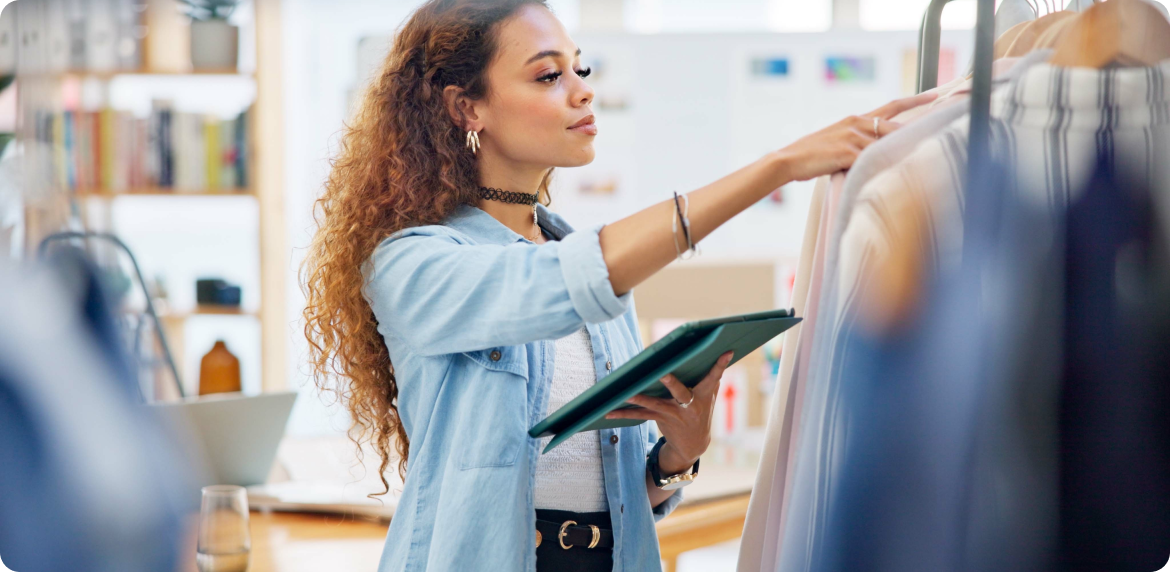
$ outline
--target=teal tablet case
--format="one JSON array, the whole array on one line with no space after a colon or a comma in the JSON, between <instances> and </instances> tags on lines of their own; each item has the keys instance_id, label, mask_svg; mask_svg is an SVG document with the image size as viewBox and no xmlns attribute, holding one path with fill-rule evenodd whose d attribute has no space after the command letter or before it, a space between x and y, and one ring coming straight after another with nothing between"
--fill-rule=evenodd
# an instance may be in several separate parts
<instances>
[{"instance_id":1,"label":"teal tablet case","mask_svg":"<svg viewBox=\"0 0 1170 572\"><path fill-rule=\"evenodd\" d=\"M637 355L587 390L531 428L529 434L534 438L555 435L543 451L548 452L578 432L638 425L645 421L629 419L604 419L605 415L616 409L635 407L625 401L637 394L663 398L670 397L669 391L659 380L671 372L688 387L693 387L700 382L723 353L733 349L732 364L801 321L792 310L783 309L693 322L682 325Z\"/></svg>"}]
</instances>

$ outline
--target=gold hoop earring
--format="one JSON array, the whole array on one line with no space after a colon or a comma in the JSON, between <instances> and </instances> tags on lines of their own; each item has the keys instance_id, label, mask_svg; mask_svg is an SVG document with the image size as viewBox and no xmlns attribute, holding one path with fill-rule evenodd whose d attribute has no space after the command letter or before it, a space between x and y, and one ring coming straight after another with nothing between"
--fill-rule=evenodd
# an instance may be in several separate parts
<instances>
[{"instance_id":1,"label":"gold hoop earring","mask_svg":"<svg viewBox=\"0 0 1170 572\"><path fill-rule=\"evenodd\" d=\"M466 145L468 149L470 149L474 156L480 147L480 142L479 137L477 132L473 130L468 130L466 137Z\"/></svg>"}]
</instances>

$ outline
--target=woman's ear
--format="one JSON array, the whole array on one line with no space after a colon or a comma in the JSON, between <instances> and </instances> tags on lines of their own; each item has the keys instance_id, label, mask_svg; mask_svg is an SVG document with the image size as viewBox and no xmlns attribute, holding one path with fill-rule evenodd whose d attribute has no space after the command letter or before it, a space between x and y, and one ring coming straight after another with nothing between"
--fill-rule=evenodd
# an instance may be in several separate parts
<instances>
[{"instance_id":1,"label":"woman's ear","mask_svg":"<svg viewBox=\"0 0 1170 572\"><path fill-rule=\"evenodd\" d=\"M446 86L443 91L443 97L448 112L455 124L465 131L472 130L479 132L483 127L479 124L479 119L470 99L465 96L462 88L455 86Z\"/></svg>"}]
</instances>

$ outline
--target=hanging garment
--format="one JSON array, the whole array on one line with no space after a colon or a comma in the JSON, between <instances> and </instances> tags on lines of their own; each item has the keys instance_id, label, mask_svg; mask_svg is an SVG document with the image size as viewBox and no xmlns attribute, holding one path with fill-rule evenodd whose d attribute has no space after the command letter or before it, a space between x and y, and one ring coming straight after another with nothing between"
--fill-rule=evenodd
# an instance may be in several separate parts
<instances>
[{"instance_id":1,"label":"hanging garment","mask_svg":"<svg viewBox=\"0 0 1170 572\"><path fill-rule=\"evenodd\" d=\"M795 361L803 334L801 329L807 319L796 326L784 338L776 385L772 397L765 430L765 439L746 517L738 564L740 570L760 570L762 562L775 562L777 543L769 539L777 539L781 528L780 511L774 511L770 498L781 499L783 494L789 455L792 412L790 408L798 402L792 397ZM816 292L812 285L813 263L818 251L826 242L828 229L821 224L828 214L825 197L831 185L828 177L817 178L813 192L791 299L796 314L805 318L809 293Z\"/></svg>"},{"instance_id":2,"label":"hanging garment","mask_svg":"<svg viewBox=\"0 0 1170 572\"><path fill-rule=\"evenodd\" d=\"M855 330L844 369L838 433L843 434L838 460L841 476L829 493L828 513L810 570L1155 570L1170 551L1170 404L1165 380L1170 378L1170 240L1152 215L1170 209L1170 193L1149 194L1146 180L1135 184L1113 174L1107 159L1066 216L1028 199L1006 179L969 192L970 203L981 203L984 217L966 208L964 258L957 273L940 272L927 294L927 310L912 328L879 335ZM1000 205L982 199L999 194Z\"/></svg>"},{"instance_id":3,"label":"hanging garment","mask_svg":"<svg viewBox=\"0 0 1170 572\"><path fill-rule=\"evenodd\" d=\"M1064 346L1060 406L1060 570L1076 572L1102 570L1136 572L1161 569L1170 553L1170 385L1170 246L1164 221L1156 220L1157 213L1169 213L1166 194L1155 197L1162 203L1152 202L1145 176L1128 185L1126 172L1113 172L1113 162L1105 159L1088 191L1069 208L1064 245L1064 316L1062 332Z\"/></svg>"},{"instance_id":4,"label":"hanging garment","mask_svg":"<svg viewBox=\"0 0 1170 572\"><path fill-rule=\"evenodd\" d=\"M801 410L808 385L809 371L815 362L816 337L825 335L815 327L820 323L833 324L834 307L823 307L821 299L833 299L826 294L833 279L841 232L849 218L856 195L864 183L904 158L921 142L966 113L971 81L959 78L933 90L940 96L930 104L904 112L893 120L906 125L868 147L859 157L849 172L818 179L810 209L793 296L793 308L805 319L792 334L785 338L776 392L772 396L763 450L741 540L738 567L740 572L776 569L784 524L786 500L790 496ZM1048 50L1017 59L997 60L994 74L1004 74L1001 83L1009 81L1028 67L1047 58L1052 52ZM816 307L815 315L808 315L806 304ZM816 285L810 288L815 269ZM827 213L826 225L820 222Z\"/></svg>"},{"instance_id":5,"label":"hanging garment","mask_svg":"<svg viewBox=\"0 0 1170 572\"><path fill-rule=\"evenodd\" d=\"M84 250L75 245L58 245L49 251L45 265L50 268L58 275L60 283L73 285L79 294L76 301L77 309L83 320L87 335L100 345L101 352L105 360L115 370L110 379L116 382L119 390L124 391L129 398L135 401L141 401L141 394L136 377L124 344L123 334L116 323L109 294L100 282L101 270L86 254Z\"/></svg>"},{"instance_id":6,"label":"hanging garment","mask_svg":"<svg viewBox=\"0 0 1170 572\"><path fill-rule=\"evenodd\" d=\"M794 285L793 306L803 320L796 331L785 339L778 376L778 391L773 394L763 452L751 501L739 562L742 570L754 570L760 567L759 561L749 558L747 554L760 552L771 553L774 562L776 543L762 541L772 535L756 533L762 527L775 529L780 525L777 512L769 517L772 521L756 525L756 520L779 508L778 500L772 499L773 485L777 494L787 490L784 484L793 452L789 447L795 438L794 430L798 428L799 412L803 399L807 369L823 286L825 263L836 228L846 183L845 173L819 177L815 186L798 269ZM917 133L918 141L950 122L959 114L946 114L946 121L924 121L926 129L912 129L906 134ZM898 139L887 139L892 143Z\"/></svg>"},{"instance_id":7,"label":"hanging garment","mask_svg":"<svg viewBox=\"0 0 1170 572\"><path fill-rule=\"evenodd\" d=\"M1054 456L1035 453L1054 450L1055 411L1052 388L1057 386L1054 367L1022 383L1006 383L1013 350L1024 346L1042 355L1029 335L1037 332L1025 315L1048 306L1029 303L1056 275L1037 262L1036 250L1017 246L1025 234L1002 228L981 234L985 239L958 269L933 275L923 297L923 310L905 327L884 332L859 325L847 331L846 350L839 356L840 382L828 432L833 452L827 489L823 490L816 529L808 535L806 571L1040 570L1055 537ZM1015 226L1031 233L1044 227L1035 220L1040 209L1033 207L1028 223ZM1007 256L993 256L1001 243L1007 243ZM993 297L997 301L993 309L976 301ZM1046 412L1038 403L1050 403Z\"/></svg>"},{"instance_id":8,"label":"hanging garment","mask_svg":"<svg viewBox=\"0 0 1170 572\"><path fill-rule=\"evenodd\" d=\"M0 264L0 360L0 506L0 554L5 565L17 571L62 570L85 572L128 572L178 569L184 518L198 511L198 490L187 485L196 468L183 457L172 432L138 404L130 380L117 380L120 356L108 356L105 343L92 334L95 326L81 311L81 302L96 300L63 285L46 271L22 272ZM92 275L69 286L98 283ZM100 304L86 304L85 309L97 311ZM97 321L109 324L108 316Z\"/></svg>"},{"instance_id":9,"label":"hanging garment","mask_svg":"<svg viewBox=\"0 0 1170 572\"><path fill-rule=\"evenodd\" d=\"M784 534L781 570L824 570L830 516L840 498L831 492L841 489L844 460L852 449L849 438L862 434L850 418L843 418L845 382L861 383L845 377L845 361L862 359L867 347L852 342L869 288L867 284L896 240L895 231L910 213L925 213L921 222L927 267L932 275L954 275L963 245L962 183L965 179L966 119L961 120L937 137L921 145L904 163L877 176L862 190L841 241L834 297L825 307L835 307L835 331L826 335L825 353L815 357L813 366L820 369L809 395L793 485ZM1019 202L1052 213L1062 213L1091 174L1099 145L1107 145L1107 155L1128 172L1149 173L1165 154L1167 96L1162 88L1167 66L1146 69L1072 70L1039 65L1026 71L1010 88L997 91L993 97L992 114L1003 121L992 133L992 149L1006 158L1007 178L1020 192ZM939 367L935 374L967 375L959 355L949 367ZM1034 229L1051 233L1055 214L1031 223ZM1034 499L1037 515L1047 510L1043 494ZM956 416L952 421L970 431L972 421ZM940 310L926 303L917 316ZM883 527L880 519L868 524L870 532ZM1023 472L1044 473L1042 463ZM942 336L929 342L949 347ZM923 554L923 562L940 563ZM944 355L942 350L918 356ZM977 308L979 299L965 301ZM961 401L953 409L964 411ZM980 396L968 393L970 401Z\"/></svg>"}]
</instances>

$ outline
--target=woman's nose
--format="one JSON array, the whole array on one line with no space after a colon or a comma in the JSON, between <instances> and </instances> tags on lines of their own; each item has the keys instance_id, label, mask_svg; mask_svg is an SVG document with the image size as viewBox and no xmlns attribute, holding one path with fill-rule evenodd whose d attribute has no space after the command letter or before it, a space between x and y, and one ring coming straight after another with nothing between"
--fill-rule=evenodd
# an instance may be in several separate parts
<instances>
[{"instance_id":1,"label":"woman's nose","mask_svg":"<svg viewBox=\"0 0 1170 572\"><path fill-rule=\"evenodd\" d=\"M574 96L574 103L579 106L588 105L594 100L595 93L592 87L582 78L578 78L579 87Z\"/></svg>"}]
</instances>

